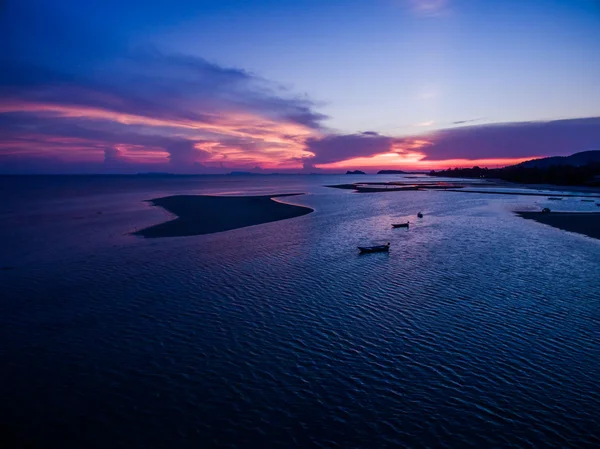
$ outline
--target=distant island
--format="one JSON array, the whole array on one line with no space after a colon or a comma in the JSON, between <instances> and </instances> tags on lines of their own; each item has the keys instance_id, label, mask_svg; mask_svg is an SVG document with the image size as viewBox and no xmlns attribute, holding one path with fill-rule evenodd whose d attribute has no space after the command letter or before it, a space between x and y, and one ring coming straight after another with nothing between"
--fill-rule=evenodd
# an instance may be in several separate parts
<instances>
[{"instance_id":1,"label":"distant island","mask_svg":"<svg viewBox=\"0 0 600 449\"><path fill-rule=\"evenodd\" d=\"M385 174L383 175L392 174L406 174L407 172L400 170L381 170L376 174Z\"/></svg>"},{"instance_id":2,"label":"distant island","mask_svg":"<svg viewBox=\"0 0 600 449\"><path fill-rule=\"evenodd\" d=\"M345 173L348 175L365 175L366 173L360 170L357 170L351 171L350 170Z\"/></svg>"},{"instance_id":3,"label":"distant island","mask_svg":"<svg viewBox=\"0 0 600 449\"><path fill-rule=\"evenodd\" d=\"M432 176L459 178L494 178L516 183L531 184L578 185L600 186L600 151L587 151L578 153L565 157L553 157L534 159L511 166L495 169L484 168L477 166L470 168L459 168L437 171L432 171L428 174Z\"/></svg>"}]
</instances>

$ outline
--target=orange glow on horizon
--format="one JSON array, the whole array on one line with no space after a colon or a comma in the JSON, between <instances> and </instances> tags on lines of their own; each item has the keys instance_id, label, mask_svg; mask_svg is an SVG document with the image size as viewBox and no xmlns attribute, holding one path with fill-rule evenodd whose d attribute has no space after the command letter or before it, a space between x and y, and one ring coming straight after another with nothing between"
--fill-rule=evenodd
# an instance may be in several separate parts
<instances>
[{"instance_id":1,"label":"orange glow on horizon","mask_svg":"<svg viewBox=\"0 0 600 449\"><path fill-rule=\"evenodd\" d=\"M437 170L458 167L471 167L476 166L493 168L516 164L531 159L535 157L515 158L500 158L471 160L465 159L433 160L424 160L426 154L414 152L402 154L396 153L387 153L381 154L371 157L363 157L355 158L328 164L318 164L317 168L328 170L353 170L362 168L366 169L383 170L388 169L411 170Z\"/></svg>"}]
</instances>

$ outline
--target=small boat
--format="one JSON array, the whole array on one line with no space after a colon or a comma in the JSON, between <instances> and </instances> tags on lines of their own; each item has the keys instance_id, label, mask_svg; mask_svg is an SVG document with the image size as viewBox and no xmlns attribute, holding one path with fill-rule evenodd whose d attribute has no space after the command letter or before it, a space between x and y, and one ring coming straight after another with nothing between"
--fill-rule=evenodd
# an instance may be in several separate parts
<instances>
[{"instance_id":1,"label":"small boat","mask_svg":"<svg viewBox=\"0 0 600 449\"><path fill-rule=\"evenodd\" d=\"M560 197L549 197L548 200L561 200L564 198Z\"/></svg>"},{"instance_id":2,"label":"small boat","mask_svg":"<svg viewBox=\"0 0 600 449\"><path fill-rule=\"evenodd\" d=\"M594 200L588 199L583 199L580 201L585 202L594 202Z\"/></svg>"},{"instance_id":3,"label":"small boat","mask_svg":"<svg viewBox=\"0 0 600 449\"><path fill-rule=\"evenodd\" d=\"M387 252L389 251L390 243L388 242L387 244L383 245L367 247L357 247L360 251L360 253L368 253L383 252Z\"/></svg>"},{"instance_id":4,"label":"small boat","mask_svg":"<svg viewBox=\"0 0 600 449\"><path fill-rule=\"evenodd\" d=\"M544 213L550 213L551 211L550 209L546 207L547 208L543 208L541 212Z\"/></svg>"},{"instance_id":5,"label":"small boat","mask_svg":"<svg viewBox=\"0 0 600 449\"><path fill-rule=\"evenodd\" d=\"M409 228L409 222L407 221L406 223L394 224L392 224L392 227L395 228Z\"/></svg>"},{"instance_id":6,"label":"small boat","mask_svg":"<svg viewBox=\"0 0 600 449\"><path fill-rule=\"evenodd\" d=\"M423 214L420 212L418 212L417 217L419 218L423 218Z\"/></svg>"}]
</instances>

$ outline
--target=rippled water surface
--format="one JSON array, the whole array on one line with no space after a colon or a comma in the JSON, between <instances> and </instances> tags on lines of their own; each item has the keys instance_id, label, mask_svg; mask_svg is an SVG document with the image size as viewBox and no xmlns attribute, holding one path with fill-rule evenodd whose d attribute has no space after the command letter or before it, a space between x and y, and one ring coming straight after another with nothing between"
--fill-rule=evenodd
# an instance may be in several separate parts
<instances>
[{"instance_id":1,"label":"rippled water surface","mask_svg":"<svg viewBox=\"0 0 600 449\"><path fill-rule=\"evenodd\" d=\"M587 447L600 446L600 241L518 218L511 212L516 209L597 210L595 204L568 197L559 202L540 197L433 191L418 191L360 194L321 186L356 180L342 175L179 178L4 178L0 213L0 338L0 393L3 447L156 448L325 446L330 447ZM151 207L142 200L182 193L256 194L306 192L285 201L314 208L314 213L293 219L203 236L145 240L128 233L170 218L160 209ZM356 245L390 241L390 254L357 255ZM411 220L411 230L390 228L392 222Z\"/></svg>"}]
</instances>

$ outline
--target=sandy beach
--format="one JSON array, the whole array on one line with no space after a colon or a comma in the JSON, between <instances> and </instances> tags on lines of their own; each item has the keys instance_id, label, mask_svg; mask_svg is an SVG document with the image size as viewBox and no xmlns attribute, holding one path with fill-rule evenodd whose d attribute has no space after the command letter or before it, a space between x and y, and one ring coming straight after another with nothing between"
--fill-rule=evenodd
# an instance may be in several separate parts
<instances>
[{"instance_id":1,"label":"sandy beach","mask_svg":"<svg viewBox=\"0 0 600 449\"><path fill-rule=\"evenodd\" d=\"M281 203L272 199L300 194L287 194L285 195L255 196L232 197L221 196L185 195L165 197L149 200L152 205L161 207L178 217L175 219L134 232L134 234L148 238L187 236L198 235L219 232L302 216L313 211L311 208Z\"/></svg>"},{"instance_id":2,"label":"sandy beach","mask_svg":"<svg viewBox=\"0 0 600 449\"><path fill-rule=\"evenodd\" d=\"M600 240L600 213L592 212L588 213L584 212L553 212L549 213L535 212L517 212L518 215L526 219L531 219L544 224L568 231L583 234Z\"/></svg>"}]
</instances>

